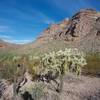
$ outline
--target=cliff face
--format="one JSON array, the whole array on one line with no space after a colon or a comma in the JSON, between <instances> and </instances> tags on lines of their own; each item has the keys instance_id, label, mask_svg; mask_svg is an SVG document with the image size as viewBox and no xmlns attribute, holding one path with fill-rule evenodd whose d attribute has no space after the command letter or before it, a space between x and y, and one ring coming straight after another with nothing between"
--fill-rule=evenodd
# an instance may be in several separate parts
<instances>
[{"instance_id":1,"label":"cliff face","mask_svg":"<svg viewBox=\"0 0 100 100\"><path fill-rule=\"evenodd\" d=\"M78 47L79 49L83 49L88 51L92 50L90 51L100 51L100 12L96 12L95 10L89 9L84 9L86 10L81 10L77 13L70 19L66 19L61 22L62 23L52 25L41 34L41 35L37 40L37 42L44 43L54 40L59 40L67 42L67 43L69 46L70 47Z\"/></svg>"}]
</instances>

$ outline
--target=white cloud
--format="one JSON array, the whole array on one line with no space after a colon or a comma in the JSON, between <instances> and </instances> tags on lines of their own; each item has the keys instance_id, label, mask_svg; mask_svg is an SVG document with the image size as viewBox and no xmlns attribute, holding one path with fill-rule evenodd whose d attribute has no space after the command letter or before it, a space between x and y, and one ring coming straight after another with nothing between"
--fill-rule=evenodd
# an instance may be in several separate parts
<instances>
[{"instance_id":1,"label":"white cloud","mask_svg":"<svg viewBox=\"0 0 100 100\"><path fill-rule=\"evenodd\" d=\"M11 39L13 37L6 35L1 35L0 33L0 39Z\"/></svg>"},{"instance_id":2,"label":"white cloud","mask_svg":"<svg viewBox=\"0 0 100 100\"><path fill-rule=\"evenodd\" d=\"M18 39L13 39L13 37L8 35L0 35L0 39L4 40L5 41L10 43L21 44L29 43L33 41L35 39L20 39L22 40Z\"/></svg>"},{"instance_id":3,"label":"white cloud","mask_svg":"<svg viewBox=\"0 0 100 100\"><path fill-rule=\"evenodd\" d=\"M17 40L11 39L2 39L5 41L11 43L20 44L24 44L32 42L32 40L28 39L30 40L26 39L20 40L15 39Z\"/></svg>"}]
</instances>

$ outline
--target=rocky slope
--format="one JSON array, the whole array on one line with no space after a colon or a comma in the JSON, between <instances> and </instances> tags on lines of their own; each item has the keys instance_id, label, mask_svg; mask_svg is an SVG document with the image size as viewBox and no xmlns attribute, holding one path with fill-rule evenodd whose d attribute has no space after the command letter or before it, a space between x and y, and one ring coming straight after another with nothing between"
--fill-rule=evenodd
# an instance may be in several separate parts
<instances>
[{"instance_id":1,"label":"rocky slope","mask_svg":"<svg viewBox=\"0 0 100 100\"><path fill-rule=\"evenodd\" d=\"M51 25L51 26L41 33L41 37L40 35L39 37L35 43L32 43L38 45L50 42L54 40L65 41L67 44L67 46L72 47L78 47L80 49L88 51L95 51L99 52L100 50L100 12L96 12L95 10L89 9L83 9L85 10L81 10L77 13L70 19L66 19L61 22L58 24Z\"/></svg>"}]
</instances>

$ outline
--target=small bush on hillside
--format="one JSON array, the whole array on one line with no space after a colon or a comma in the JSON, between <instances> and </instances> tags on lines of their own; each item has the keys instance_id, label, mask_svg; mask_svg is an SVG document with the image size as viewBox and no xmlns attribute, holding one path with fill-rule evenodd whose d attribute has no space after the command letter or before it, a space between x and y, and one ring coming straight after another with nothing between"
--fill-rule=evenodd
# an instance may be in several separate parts
<instances>
[{"instance_id":1,"label":"small bush on hillside","mask_svg":"<svg viewBox=\"0 0 100 100\"><path fill-rule=\"evenodd\" d=\"M13 82L15 77L17 77L21 75L23 71L23 67L24 68L22 65L23 61L22 61L20 56L12 55L4 55L4 57L3 55L1 59L0 57L0 78L2 79L6 79L10 81L11 82ZM21 66L21 70L18 70L18 66Z\"/></svg>"},{"instance_id":2,"label":"small bush on hillside","mask_svg":"<svg viewBox=\"0 0 100 100\"><path fill-rule=\"evenodd\" d=\"M31 95L29 96L27 96L27 99L30 99L31 98L35 100L40 100L43 95L44 97L44 88L45 88L44 84L40 83L36 83L32 84L29 84L27 87L27 85L22 87L21 92L20 90L20 94L24 97L22 98L25 98L25 100L26 100L26 94L27 92L27 95Z\"/></svg>"},{"instance_id":3,"label":"small bush on hillside","mask_svg":"<svg viewBox=\"0 0 100 100\"><path fill-rule=\"evenodd\" d=\"M87 62L87 65L83 68L83 72L81 73L95 76L100 76L100 53L90 53L92 54L87 54L86 58Z\"/></svg>"},{"instance_id":4,"label":"small bush on hillside","mask_svg":"<svg viewBox=\"0 0 100 100\"><path fill-rule=\"evenodd\" d=\"M14 57L11 55L5 55L7 56L2 56L2 58L0 58L0 78L6 79L12 81L13 81L14 77L14 74L16 70L16 64L13 63L11 59Z\"/></svg>"}]
</instances>

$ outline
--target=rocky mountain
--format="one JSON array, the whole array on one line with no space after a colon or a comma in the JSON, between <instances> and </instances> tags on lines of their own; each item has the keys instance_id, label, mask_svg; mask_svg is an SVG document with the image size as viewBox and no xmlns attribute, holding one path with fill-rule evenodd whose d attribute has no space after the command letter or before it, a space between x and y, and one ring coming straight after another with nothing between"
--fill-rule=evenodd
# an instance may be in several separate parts
<instances>
[{"instance_id":1,"label":"rocky mountain","mask_svg":"<svg viewBox=\"0 0 100 100\"><path fill-rule=\"evenodd\" d=\"M50 27L43 31L39 37L36 41L35 44L42 44L50 42L54 40L63 41L65 41L66 42L68 47L76 47L83 50L90 51L94 51L92 52L96 51L99 52L100 50L100 12L96 12L95 10L91 9L84 9L82 10L81 10L69 19L66 19L61 22L60 23L51 25Z\"/></svg>"},{"instance_id":2,"label":"rocky mountain","mask_svg":"<svg viewBox=\"0 0 100 100\"><path fill-rule=\"evenodd\" d=\"M54 50L56 48L61 49L67 47L75 47L84 51L99 52L100 52L100 12L98 12L92 9L83 9L81 10L69 19L65 19L57 24L53 24L51 25L41 33L39 37L33 42L21 46L8 43L2 40L0 40L0 48L4 48L9 47L9 48L16 47L18 48L18 52L25 52L26 54L26 51L30 52L29 50L37 49L34 51L43 51L44 49L44 52L49 51L50 49Z\"/></svg>"}]
</instances>

